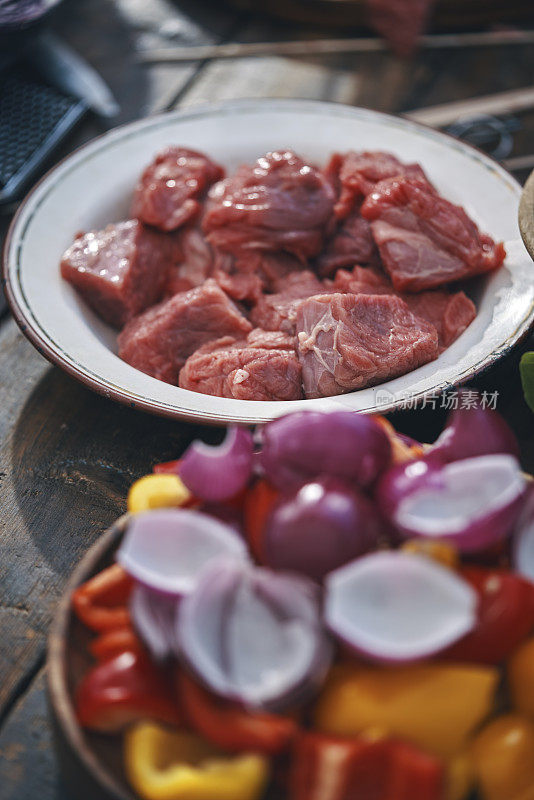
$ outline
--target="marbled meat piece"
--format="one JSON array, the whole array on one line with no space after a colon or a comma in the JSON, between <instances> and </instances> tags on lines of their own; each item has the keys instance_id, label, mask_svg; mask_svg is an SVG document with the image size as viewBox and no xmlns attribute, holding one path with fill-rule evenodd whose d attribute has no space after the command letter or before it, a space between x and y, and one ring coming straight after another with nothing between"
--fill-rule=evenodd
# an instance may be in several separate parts
<instances>
[{"instance_id":1,"label":"marbled meat piece","mask_svg":"<svg viewBox=\"0 0 534 800\"><path fill-rule=\"evenodd\" d=\"M208 279L199 287L177 294L148 310L131 321L118 336L119 357L134 367L151 376L172 384L177 384L179 372L188 357L199 347L209 341L228 335L240 337L246 335L253 327L212 278Z\"/></svg>"},{"instance_id":2,"label":"marbled meat piece","mask_svg":"<svg viewBox=\"0 0 534 800\"><path fill-rule=\"evenodd\" d=\"M179 384L182 388L211 395L244 400L265 400L272 401L302 399L302 369L294 349L294 338L275 331L270 332L254 329L246 338L225 337L202 346L188 359L179 376Z\"/></svg>"},{"instance_id":3,"label":"marbled meat piece","mask_svg":"<svg viewBox=\"0 0 534 800\"><path fill-rule=\"evenodd\" d=\"M166 285L166 292L168 296L194 288L201 285L211 273L213 266L213 253L199 228L188 226L173 234L176 241L176 256L173 264L170 268Z\"/></svg>"},{"instance_id":4,"label":"marbled meat piece","mask_svg":"<svg viewBox=\"0 0 534 800\"><path fill-rule=\"evenodd\" d=\"M278 151L261 156L253 165L243 165L231 176L215 185L210 191L202 226L212 246L238 256L246 250L288 251L303 262L319 253L332 212L334 195L331 185L321 172L290 151Z\"/></svg>"},{"instance_id":5,"label":"marbled meat piece","mask_svg":"<svg viewBox=\"0 0 534 800\"><path fill-rule=\"evenodd\" d=\"M120 328L133 317L157 301L162 297L172 259L172 249L167 236L143 225L136 219L108 225L104 230L88 232L79 236L63 255L60 267L62 277L76 288L90 307L104 320L114 327Z\"/></svg>"},{"instance_id":6,"label":"marbled meat piece","mask_svg":"<svg viewBox=\"0 0 534 800\"><path fill-rule=\"evenodd\" d=\"M188 222L198 215L201 208L201 199L209 187L224 176L224 169L202 153L185 148L172 146L157 155L153 162L145 169L135 189L132 206L132 215L164 231L172 231Z\"/></svg>"},{"instance_id":7,"label":"marbled meat piece","mask_svg":"<svg viewBox=\"0 0 534 800\"><path fill-rule=\"evenodd\" d=\"M315 296L302 301L297 312L297 351L302 365L304 389L307 399L335 395L377 384L406 373L438 357L438 335L435 327L413 314L404 301L391 295L336 294Z\"/></svg>"},{"instance_id":8,"label":"marbled meat piece","mask_svg":"<svg viewBox=\"0 0 534 800\"><path fill-rule=\"evenodd\" d=\"M362 205L362 215L371 222L372 233L379 250L383 265L389 275L396 290L415 292L434 287L489 271L501 266L505 257L505 251L502 243L495 243L489 235L480 232L475 224L461 207L454 205L440 196L425 182L401 177L385 180L378 184Z\"/></svg>"},{"instance_id":9,"label":"marbled meat piece","mask_svg":"<svg viewBox=\"0 0 534 800\"><path fill-rule=\"evenodd\" d=\"M339 269L332 284L332 291L372 294L391 294L401 297L415 315L434 325L438 333L440 352L452 344L471 323L476 316L476 307L463 291L451 292L447 290L429 290L414 294L410 293L397 293L386 275L372 268L364 268L357 266L351 272Z\"/></svg>"},{"instance_id":10,"label":"marbled meat piece","mask_svg":"<svg viewBox=\"0 0 534 800\"><path fill-rule=\"evenodd\" d=\"M250 314L250 319L255 326L270 331L283 331L294 335L298 305L303 299L316 294L321 294L325 292L325 288L312 271L301 271L286 276L283 290L273 294L265 294L260 297Z\"/></svg>"},{"instance_id":11,"label":"marbled meat piece","mask_svg":"<svg viewBox=\"0 0 534 800\"><path fill-rule=\"evenodd\" d=\"M386 179L401 176L429 182L420 164L414 163L403 164L397 157L390 153L379 151L350 151L344 154L334 153L331 158L325 170L325 175L335 191L336 199L334 210L336 217L342 220L346 218L358 209L363 199L374 190L376 184Z\"/></svg>"}]
</instances>

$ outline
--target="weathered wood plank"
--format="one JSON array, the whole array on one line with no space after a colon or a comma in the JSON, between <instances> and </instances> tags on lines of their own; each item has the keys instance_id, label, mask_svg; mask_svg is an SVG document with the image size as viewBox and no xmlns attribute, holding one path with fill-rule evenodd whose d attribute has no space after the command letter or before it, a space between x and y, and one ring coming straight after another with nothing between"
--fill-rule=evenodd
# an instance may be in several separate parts
<instances>
[{"instance_id":1,"label":"weathered wood plank","mask_svg":"<svg viewBox=\"0 0 534 800\"><path fill-rule=\"evenodd\" d=\"M201 434L206 440L216 441L220 432L153 418L95 395L56 369L48 367L11 321L0 330L0 440L0 475L2 494L2 515L0 521L0 565L1 583L0 606L0 675L0 715L11 704L26 673L34 669L42 655L47 626L59 594L69 572L91 542L123 511L127 489L132 480L149 470L154 461L176 457L192 438Z\"/></svg>"}]
</instances>

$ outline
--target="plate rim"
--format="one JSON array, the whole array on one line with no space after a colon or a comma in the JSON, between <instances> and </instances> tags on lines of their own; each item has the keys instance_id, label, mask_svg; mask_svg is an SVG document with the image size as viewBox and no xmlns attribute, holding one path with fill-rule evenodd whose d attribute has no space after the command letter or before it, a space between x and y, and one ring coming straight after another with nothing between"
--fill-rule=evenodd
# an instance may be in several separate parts
<instances>
[{"instance_id":1,"label":"plate rim","mask_svg":"<svg viewBox=\"0 0 534 800\"><path fill-rule=\"evenodd\" d=\"M34 195L69 161L76 161L84 151L97 150L103 143L119 139L127 132L131 134L160 125L170 120L190 119L224 113L234 113L245 110L297 111L299 107L326 113L336 110L338 114L355 118L379 118L392 121L404 128L414 130L441 141L468 155L501 177L521 195L522 187L512 174L495 159L476 147L457 139L450 134L402 116L331 101L290 98L243 98L217 103L207 103L139 119L116 127L89 140L64 157L45 173L24 198L10 223L4 243L2 257L2 283L10 309L20 330L42 356L90 389L109 399L160 416L208 425L217 425L233 423L244 425L263 423L273 418L270 414L261 417L242 413L235 417L208 411L170 407L159 401L137 395L128 389L113 385L96 375L89 375L66 354L53 348L49 343L45 331L41 334L34 324L32 309L28 302L25 307L18 302L12 283L10 264L15 248L15 231ZM484 372L505 356L526 337L534 326L534 302L527 313L508 337L476 364L468 368L455 379L454 385L461 385ZM451 383L422 390L411 398L414 409L428 398L439 396ZM359 413L390 413L400 409L402 399L389 403L360 410ZM21 245L19 240L16 252L18 256ZM22 288L13 275L13 283Z\"/></svg>"}]
</instances>

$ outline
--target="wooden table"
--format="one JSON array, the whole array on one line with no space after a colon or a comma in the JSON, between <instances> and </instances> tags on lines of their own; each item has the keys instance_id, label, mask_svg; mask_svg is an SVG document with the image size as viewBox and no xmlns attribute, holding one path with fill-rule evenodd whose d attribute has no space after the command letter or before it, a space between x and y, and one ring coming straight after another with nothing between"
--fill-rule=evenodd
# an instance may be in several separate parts
<instances>
[{"instance_id":1,"label":"wooden table","mask_svg":"<svg viewBox=\"0 0 534 800\"><path fill-rule=\"evenodd\" d=\"M45 647L48 624L68 574L90 544L124 509L128 485L156 462L177 457L191 439L200 436L212 443L222 432L155 418L120 406L95 395L45 361L24 338L4 308L0 325L0 799L7 800L50 800L64 796L53 755L44 688ZM332 100L394 112L533 85L534 51L529 46L425 52L412 63L402 63L383 53L299 60L275 57L237 61L209 61L179 66L139 66L134 59L137 46L169 46L164 31L177 33L186 44L302 38L325 32L291 29L266 20L222 10L220 2L211 6L193 0L71 0L55 19L56 30L103 73L123 107L119 123L168 109L240 97L300 97ZM524 468L534 472L534 418L523 401L517 367L520 350L534 349L533 338L510 357L476 382L479 389L500 392L498 405L521 439ZM420 439L433 440L443 423L443 410L398 414L395 423ZM515 155L531 154L534 137L534 111L520 116L521 128L515 135ZM101 123L89 116L67 145L66 152L103 130ZM0 218L0 236L7 226L6 216Z\"/></svg>"}]
</instances>

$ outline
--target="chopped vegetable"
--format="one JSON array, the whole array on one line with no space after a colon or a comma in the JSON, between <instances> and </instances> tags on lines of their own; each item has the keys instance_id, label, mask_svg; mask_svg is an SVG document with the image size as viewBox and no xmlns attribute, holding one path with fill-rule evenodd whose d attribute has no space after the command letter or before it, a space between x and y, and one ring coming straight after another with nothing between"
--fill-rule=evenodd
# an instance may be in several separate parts
<instances>
[{"instance_id":1,"label":"chopped vegetable","mask_svg":"<svg viewBox=\"0 0 534 800\"><path fill-rule=\"evenodd\" d=\"M507 673L513 704L516 709L523 714L534 719L534 638L530 638L521 645L515 652L510 659L507 666Z\"/></svg>"},{"instance_id":2,"label":"chopped vegetable","mask_svg":"<svg viewBox=\"0 0 534 800\"><path fill-rule=\"evenodd\" d=\"M193 590L202 572L214 561L223 557L244 561L248 558L246 547L243 541L231 527L203 513L180 509L160 509L136 515L130 522L117 555L118 561L136 580L155 591L179 597Z\"/></svg>"},{"instance_id":3,"label":"chopped vegetable","mask_svg":"<svg viewBox=\"0 0 534 800\"><path fill-rule=\"evenodd\" d=\"M96 665L85 675L76 691L75 700L76 713L81 726L103 733L114 733L123 729L132 722L145 718L151 718L170 724L180 724L181 718L177 703L167 676L144 654L132 651L124 651L119 655Z\"/></svg>"},{"instance_id":4,"label":"chopped vegetable","mask_svg":"<svg viewBox=\"0 0 534 800\"><path fill-rule=\"evenodd\" d=\"M438 652L470 631L475 626L477 596L470 586L452 571L429 559L397 551L372 553L326 576L325 622L340 639L357 651L380 661L400 662L417 660Z\"/></svg>"},{"instance_id":5,"label":"chopped vegetable","mask_svg":"<svg viewBox=\"0 0 534 800\"><path fill-rule=\"evenodd\" d=\"M161 662L179 651L176 631L178 607L176 598L153 590L139 583L133 590L130 602L130 611L133 623L144 644L154 659Z\"/></svg>"},{"instance_id":6,"label":"chopped vegetable","mask_svg":"<svg viewBox=\"0 0 534 800\"><path fill-rule=\"evenodd\" d=\"M472 631L445 651L441 657L460 662L472 662L486 664L498 664L506 659L534 628L534 585L509 570L490 569L481 567L469 566L461 569L460 574L472 587L478 595L478 608L476 625Z\"/></svg>"},{"instance_id":7,"label":"chopped vegetable","mask_svg":"<svg viewBox=\"0 0 534 800\"><path fill-rule=\"evenodd\" d=\"M159 508L187 506L193 498L189 490L177 475L167 474L156 474L145 476L136 481L130 489L127 502L128 512L137 513Z\"/></svg>"},{"instance_id":8,"label":"chopped vegetable","mask_svg":"<svg viewBox=\"0 0 534 800\"><path fill-rule=\"evenodd\" d=\"M410 744L392 739L369 740L364 737L346 739L307 732L301 735L297 741L290 777L290 800L345 800L350 797L361 800L442 800L444 780L442 764L435 758L422 752Z\"/></svg>"},{"instance_id":9,"label":"chopped vegetable","mask_svg":"<svg viewBox=\"0 0 534 800\"><path fill-rule=\"evenodd\" d=\"M511 532L521 509L525 488L525 481L515 457L500 454L476 457L443 465L422 460L391 468L381 479L377 492L377 500L382 511L401 535L409 537L440 538L450 543L462 552L479 552L506 538Z\"/></svg>"},{"instance_id":10,"label":"chopped vegetable","mask_svg":"<svg viewBox=\"0 0 534 800\"><path fill-rule=\"evenodd\" d=\"M501 415L493 409L484 406L479 395L472 390L459 390L458 395L458 406L451 412L445 428L434 444L427 450L426 457L444 462L451 462L478 456L503 453L519 457L519 448L517 440L513 432ZM464 399L470 401L464 403Z\"/></svg>"},{"instance_id":11,"label":"chopped vegetable","mask_svg":"<svg viewBox=\"0 0 534 800\"><path fill-rule=\"evenodd\" d=\"M252 474L253 458L253 438L249 430L233 425L228 428L225 440L219 446L210 446L201 441L194 441L187 449L180 462L179 473L185 484L196 497L206 501L217 502L233 497L245 488Z\"/></svg>"},{"instance_id":12,"label":"chopped vegetable","mask_svg":"<svg viewBox=\"0 0 534 800\"><path fill-rule=\"evenodd\" d=\"M527 352L522 355L520 362L520 371L521 379L525 400L530 409L534 411L534 352Z\"/></svg>"},{"instance_id":13,"label":"chopped vegetable","mask_svg":"<svg viewBox=\"0 0 534 800\"><path fill-rule=\"evenodd\" d=\"M386 670L344 667L334 671L319 697L315 718L319 730L339 736L354 736L373 726L381 726L391 734L408 740L438 757L450 758L463 749L469 736L491 711L499 674L495 669L489 667L435 664L396 668Z\"/></svg>"},{"instance_id":14,"label":"chopped vegetable","mask_svg":"<svg viewBox=\"0 0 534 800\"><path fill-rule=\"evenodd\" d=\"M391 447L389 439L383 428L371 417L346 411L328 413L312 412L298 412L270 422L262 429L262 443L261 460L266 476L272 484L282 491L292 491L321 475L340 478L364 488L370 486L391 461Z\"/></svg>"},{"instance_id":15,"label":"chopped vegetable","mask_svg":"<svg viewBox=\"0 0 534 800\"><path fill-rule=\"evenodd\" d=\"M472 755L477 781L484 800L532 800L534 796L534 722L515 714L507 714L492 721L476 736L472 748Z\"/></svg>"},{"instance_id":16,"label":"chopped vegetable","mask_svg":"<svg viewBox=\"0 0 534 800\"><path fill-rule=\"evenodd\" d=\"M171 731L150 722L142 722L127 731L125 739L125 766L127 775L138 795L145 800L256 800L261 797L268 775L268 763L260 755L252 754L230 757L222 754L191 733L183 731Z\"/></svg>"},{"instance_id":17,"label":"chopped vegetable","mask_svg":"<svg viewBox=\"0 0 534 800\"><path fill-rule=\"evenodd\" d=\"M230 752L244 752L249 751L273 754L287 750L298 730L298 724L294 718L283 716L249 711L233 703L223 700L204 689L184 672L179 670L177 678L179 694L187 720L194 730L212 744Z\"/></svg>"},{"instance_id":18,"label":"chopped vegetable","mask_svg":"<svg viewBox=\"0 0 534 800\"><path fill-rule=\"evenodd\" d=\"M474 783L474 773L472 759L467 749L454 756L449 762L447 772L445 800L467 800Z\"/></svg>"},{"instance_id":19,"label":"chopped vegetable","mask_svg":"<svg viewBox=\"0 0 534 800\"><path fill-rule=\"evenodd\" d=\"M114 629L102 633L90 643L89 648L91 653L97 661L105 661L115 657L126 651L138 653L143 653L145 650L143 644L130 626L122 628Z\"/></svg>"},{"instance_id":20,"label":"chopped vegetable","mask_svg":"<svg viewBox=\"0 0 534 800\"><path fill-rule=\"evenodd\" d=\"M256 481L247 493L244 503L245 530L249 546L254 557L259 563L263 563L263 535L267 519L279 497L281 493L271 485L267 480L262 478Z\"/></svg>"},{"instance_id":21,"label":"chopped vegetable","mask_svg":"<svg viewBox=\"0 0 534 800\"><path fill-rule=\"evenodd\" d=\"M216 565L202 575L194 592L186 596L180 605L179 618L179 638L183 655L191 668L207 686L222 697L239 701L250 707L279 709L302 697L321 682L330 664L331 650L328 639L321 625L318 602L314 585L301 577L251 567L234 561Z\"/></svg>"},{"instance_id":22,"label":"chopped vegetable","mask_svg":"<svg viewBox=\"0 0 534 800\"><path fill-rule=\"evenodd\" d=\"M523 508L516 526L516 532L514 552L514 563L517 570L524 576L534 583L534 485L530 482L527 492Z\"/></svg>"},{"instance_id":23,"label":"chopped vegetable","mask_svg":"<svg viewBox=\"0 0 534 800\"><path fill-rule=\"evenodd\" d=\"M127 605L133 585L132 579L120 565L116 564L103 570L75 590L72 596L72 604L74 612L81 622L92 630L99 632L124 627L130 624L130 618Z\"/></svg>"},{"instance_id":24,"label":"chopped vegetable","mask_svg":"<svg viewBox=\"0 0 534 800\"><path fill-rule=\"evenodd\" d=\"M449 544L438 540L426 539L415 539L404 542L401 548L403 552L425 556L450 569L457 569L459 562L459 556L457 550Z\"/></svg>"},{"instance_id":25,"label":"chopped vegetable","mask_svg":"<svg viewBox=\"0 0 534 800\"><path fill-rule=\"evenodd\" d=\"M292 494L282 499L273 509L266 524L262 546L262 551L265 563L273 569L292 570L320 581L327 573L368 552L377 546L381 529L379 518L371 502L356 489L335 478L322 478L306 484Z\"/></svg>"}]
</instances>

